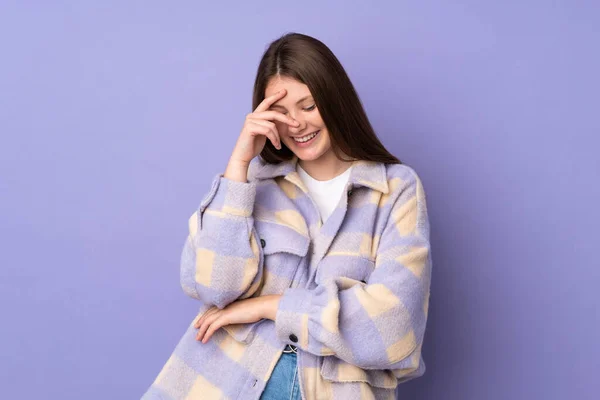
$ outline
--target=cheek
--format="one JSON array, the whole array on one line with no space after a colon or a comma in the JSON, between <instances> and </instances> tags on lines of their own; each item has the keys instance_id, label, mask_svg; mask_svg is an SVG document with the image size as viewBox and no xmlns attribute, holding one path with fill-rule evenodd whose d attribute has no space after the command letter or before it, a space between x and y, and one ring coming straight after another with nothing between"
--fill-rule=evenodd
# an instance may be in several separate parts
<instances>
[{"instance_id":1,"label":"cheek","mask_svg":"<svg viewBox=\"0 0 600 400\"><path fill-rule=\"evenodd\" d=\"M331 145L329 134L327 131L325 131L326 135L321 139L323 139L322 141L323 145L327 147Z\"/></svg>"},{"instance_id":2,"label":"cheek","mask_svg":"<svg viewBox=\"0 0 600 400\"><path fill-rule=\"evenodd\" d=\"M315 110L314 114L310 117L312 118L310 119L313 124L322 127L324 127L324 123L322 119L318 110Z\"/></svg>"}]
</instances>

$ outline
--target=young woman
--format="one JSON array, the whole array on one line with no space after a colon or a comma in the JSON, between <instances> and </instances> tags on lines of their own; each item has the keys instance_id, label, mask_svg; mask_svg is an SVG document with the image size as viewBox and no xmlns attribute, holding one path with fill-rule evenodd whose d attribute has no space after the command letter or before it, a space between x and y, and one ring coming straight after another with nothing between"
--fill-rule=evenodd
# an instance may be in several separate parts
<instances>
[{"instance_id":1,"label":"young woman","mask_svg":"<svg viewBox=\"0 0 600 400\"><path fill-rule=\"evenodd\" d=\"M181 284L185 293L198 300L201 309L143 399L393 399L397 384L422 375L426 369L421 354L428 309L431 272L429 226L424 189L416 173L387 151L374 133L351 82L336 57L323 43L309 36L291 32L270 44L260 63L254 87L253 112L248 114L224 174L217 175L208 194L189 220L189 232L181 259Z\"/></svg>"}]
</instances>

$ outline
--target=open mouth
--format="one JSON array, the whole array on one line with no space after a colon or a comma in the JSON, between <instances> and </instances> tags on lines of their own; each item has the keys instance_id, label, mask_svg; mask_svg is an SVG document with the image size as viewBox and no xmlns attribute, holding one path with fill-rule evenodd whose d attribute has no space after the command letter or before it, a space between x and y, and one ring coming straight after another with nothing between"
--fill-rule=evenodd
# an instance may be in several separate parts
<instances>
[{"instance_id":1,"label":"open mouth","mask_svg":"<svg viewBox=\"0 0 600 400\"><path fill-rule=\"evenodd\" d=\"M301 137L298 138L294 137L293 138L294 141L299 144L305 144L313 140L320 132L320 130L317 131L312 133L308 135Z\"/></svg>"}]
</instances>

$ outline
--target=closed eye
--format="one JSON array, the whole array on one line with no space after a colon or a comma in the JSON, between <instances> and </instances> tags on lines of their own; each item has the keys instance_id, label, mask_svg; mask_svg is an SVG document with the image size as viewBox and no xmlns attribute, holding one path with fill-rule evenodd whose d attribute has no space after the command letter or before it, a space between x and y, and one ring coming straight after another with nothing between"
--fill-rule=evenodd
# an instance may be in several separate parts
<instances>
[{"instance_id":1,"label":"closed eye","mask_svg":"<svg viewBox=\"0 0 600 400\"><path fill-rule=\"evenodd\" d=\"M308 112L312 111L316 108L316 104L314 104L310 106L302 109L305 111ZM285 115L286 113L287 115L287 110L278 108L271 108L271 110L279 112Z\"/></svg>"},{"instance_id":2,"label":"closed eye","mask_svg":"<svg viewBox=\"0 0 600 400\"><path fill-rule=\"evenodd\" d=\"M283 114L287 114L287 111L284 109L275 108L271 108L268 110L275 111L276 111Z\"/></svg>"}]
</instances>

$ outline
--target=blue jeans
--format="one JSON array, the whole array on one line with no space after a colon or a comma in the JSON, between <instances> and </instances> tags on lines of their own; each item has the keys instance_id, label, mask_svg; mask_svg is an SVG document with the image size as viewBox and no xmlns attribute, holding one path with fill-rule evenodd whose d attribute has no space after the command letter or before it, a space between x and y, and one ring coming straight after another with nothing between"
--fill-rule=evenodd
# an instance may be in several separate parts
<instances>
[{"instance_id":1,"label":"blue jeans","mask_svg":"<svg viewBox=\"0 0 600 400\"><path fill-rule=\"evenodd\" d=\"M275 367L259 400L301 400L300 387L299 389L297 366L297 354L292 352L288 353L282 353Z\"/></svg>"}]
</instances>

